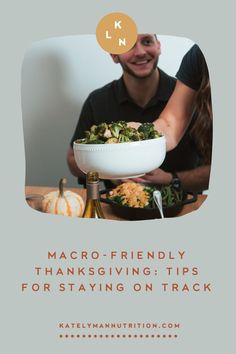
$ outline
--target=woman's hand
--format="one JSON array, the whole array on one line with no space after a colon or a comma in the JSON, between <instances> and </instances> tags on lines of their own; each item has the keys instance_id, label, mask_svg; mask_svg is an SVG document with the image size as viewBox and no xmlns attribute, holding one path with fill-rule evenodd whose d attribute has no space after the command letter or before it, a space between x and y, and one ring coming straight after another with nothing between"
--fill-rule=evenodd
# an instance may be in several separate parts
<instances>
[{"instance_id":1,"label":"woman's hand","mask_svg":"<svg viewBox=\"0 0 236 354\"><path fill-rule=\"evenodd\" d=\"M138 129L141 124L142 123L136 122L128 122L127 124L129 125L127 126L133 128Z\"/></svg>"}]
</instances>

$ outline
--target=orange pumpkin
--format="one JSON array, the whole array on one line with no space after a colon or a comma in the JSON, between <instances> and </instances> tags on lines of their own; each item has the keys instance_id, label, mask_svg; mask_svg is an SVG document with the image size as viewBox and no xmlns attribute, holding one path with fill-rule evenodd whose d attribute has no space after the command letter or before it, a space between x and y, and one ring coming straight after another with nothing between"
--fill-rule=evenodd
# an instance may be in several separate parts
<instances>
[{"instance_id":1,"label":"orange pumpkin","mask_svg":"<svg viewBox=\"0 0 236 354\"><path fill-rule=\"evenodd\" d=\"M50 192L44 196L42 203L42 211L46 213L50 213L55 214L69 216L75 216L82 217L85 206L84 202L81 196L78 194L68 190L64 192L64 184L66 183L66 179L64 178L59 180L59 190Z\"/></svg>"}]
</instances>

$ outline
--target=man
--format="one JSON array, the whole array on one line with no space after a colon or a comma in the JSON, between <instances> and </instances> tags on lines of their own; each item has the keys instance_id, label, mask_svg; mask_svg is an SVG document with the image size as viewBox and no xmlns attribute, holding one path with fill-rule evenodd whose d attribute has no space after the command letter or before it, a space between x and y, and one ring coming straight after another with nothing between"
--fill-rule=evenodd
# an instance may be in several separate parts
<instances>
[{"instance_id":1,"label":"man","mask_svg":"<svg viewBox=\"0 0 236 354\"><path fill-rule=\"evenodd\" d=\"M84 103L76 129L72 138L67 157L68 164L72 174L79 177L80 181L84 179L84 175L78 168L75 162L73 151L73 141L84 136L84 132L90 128L94 124L98 125L103 122L109 122L122 120L129 122L152 122L159 116L166 105L175 87L176 80L165 73L157 67L159 56L161 54L160 43L154 34L139 34L135 46L125 54L117 55L111 55L114 62L121 65L123 70L123 74L121 78L110 83L103 87L92 92ZM199 165L200 161L195 145L187 131L185 135L174 150L168 152L165 160L160 169L155 171L155 177L159 175L159 184L181 184L181 172L187 173ZM199 187L199 172L197 178L185 179L187 183L186 187L182 182L182 188L188 187L188 190L195 190L197 185L197 190L206 188L208 183L207 176L204 175Z\"/></svg>"}]
</instances>

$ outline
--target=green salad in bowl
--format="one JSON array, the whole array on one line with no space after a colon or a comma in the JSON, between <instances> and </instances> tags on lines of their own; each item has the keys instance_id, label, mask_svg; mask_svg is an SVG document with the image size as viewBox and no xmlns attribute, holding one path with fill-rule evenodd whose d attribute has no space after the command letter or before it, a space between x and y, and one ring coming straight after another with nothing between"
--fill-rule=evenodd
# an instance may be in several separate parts
<instances>
[{"instance_id":1,"label":"green salad in bowl","mask_svg":"<svg viewBox=\"0 0 236 354\"><path fill-rule=\"evenodd\" d=\"M133 128L128 126L127 122L123 121L119 121L117 122L113 122L109 124L105 123L102 123L98 125L93 125L90 130L85 132L85 138L76 140L76 143L89 144L111 144L129 142L139 141L152 139L161 137L162 135L154 129L153 123L144 123L140 125L138 129Z\"/></svg>"}]
</instances>

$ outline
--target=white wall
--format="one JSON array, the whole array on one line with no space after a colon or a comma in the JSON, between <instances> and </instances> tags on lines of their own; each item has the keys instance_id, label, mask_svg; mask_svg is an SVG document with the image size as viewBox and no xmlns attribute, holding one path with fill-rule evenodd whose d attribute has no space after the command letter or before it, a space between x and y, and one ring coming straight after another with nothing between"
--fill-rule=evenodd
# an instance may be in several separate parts
<instances>
[{"instance_id":1,"label":"white wall","mask_svg":"<svg viewBox=\"0 0 236 354\"><path fill-rule=\"evenodd\" d=\"M88 94L93 90L121 76L121 70L119 65L115 65L109 55L101 49L96 40L95 35L81 35L48 39L33 43L25 55L22 67L22 112L24 133L26 164L26 185L41 185L56 186L58 181L62 177L66 177L68 181L68 186L77 186L76 178L71 175L66 163L66 155L70 140L77 122L82 105ZM191 40L179 37L165 36L158 36L162 45L162 54L159 61L159 67L169 74L174 76L185 53L194 44Z\"/></svg>"}]
</instances>

